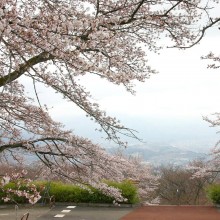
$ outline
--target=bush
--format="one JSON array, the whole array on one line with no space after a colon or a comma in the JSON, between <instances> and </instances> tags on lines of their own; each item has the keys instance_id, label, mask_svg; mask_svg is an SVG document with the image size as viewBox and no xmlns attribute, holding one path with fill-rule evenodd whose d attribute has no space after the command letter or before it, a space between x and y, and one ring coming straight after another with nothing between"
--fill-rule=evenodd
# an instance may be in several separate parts
<instances>
[{"instance_id":1,"label":"bush","mask_svg":"<svg viewBox=\"0 0 220 220\"><path fill-rule=\"evenodd\" d=\"M34 183L37 187L38 191L42 191L41 192L42 199L44 199L49 196L45 193L46 188L50 189L49 190L48 192L50 196L54 196L56 202L64 202L87 203L113 203L114 199L114 198L105 195L100 191L96 189L91 187L88 189L84 189L78 186L70 184L65 184L61 182L54 182L39 181ZM136 203L139 201L137 193L137 188L129 181L124 181L120 183L111 181L105 181L105 183L109 185L119 189L122 193L122 196L128 199L125 203L132 204ZM28 200L22 197L14 196L12 199L18 203L26 203L27 201ZM4 203L3 202L2 198L5 196L3 192L0 191L0 204ZM5 187L15 189L15 184L11 183L5 186ZM25 189L25 186L21 188ZM39 201L40 203L42 200Z\"/></svg>"},{"instance_id":2,"label":"bush","mask_svg":"<svg viewBox=\"0 0 220 220\"><path fill-rule=\"evenodd\" d=\"M207 193L208 198L212 200L211 201L215 204L220 204L220 185L216 184L212 184L214 185L210 185L207 189L206 191Z\"/></svg>"},{"instance_id":3,"label":"bush","mask_svg":"<svg viewBox=\"0 0 220 220\"><path fill-rule=\"evenodd\" d=\"M10 195L11 200L7 203L28 203L28 199L24 197L19 197L19 196L12 193ZM12 182L10 183L9 183L3 187L4 190L11 189L15 190L16 188L16 184ZM6 193L1 190L0 191L0 204L3 204L4 202L2 198L6 197ZM27 188L24 186L22 186L18 189L22 190L26 190Z\"/></svg>"},{"instance_id":4,"label":"bush","mask_svg":"<svg viewBox=\"0 0 220 220\"><path fill-rule=\"evenodd\" d=\"M125 180L125 181L118 183L119 182L108 181L104 181L110 186L112 186L121 190L122 194L123 197L128 199L128 201L126 203L134 204L139 202L138 192L137 191L137 187L128 180Z\"/></svg>"},{"instance_id":5,"label":"bush","mask_svg":"<svg viewBox=\"0 0 220 220\"><path fill-rule=\"evenodd\" d=\"M70 184L66 184L59 182L51 182L50 184L50 188L49 193L50 195L55 197L56 202L66 202L87 203L113 203L114 199L114 198L104 195L103 193L96 189L91 187L87 190L75 185ZM128 199L125 203L133 204L138 202L139 201L137 193L137 189L132 183L128 181L124 181L120 183L115 182L111 181L105 181L108 185L117 188L122 191L123 198L124 197ZM47 182L39 182L37 183L36 183L39 187L46 186ZM42 192L41 196L44 196L44 193Z\"/></svg>"}]
</instances>

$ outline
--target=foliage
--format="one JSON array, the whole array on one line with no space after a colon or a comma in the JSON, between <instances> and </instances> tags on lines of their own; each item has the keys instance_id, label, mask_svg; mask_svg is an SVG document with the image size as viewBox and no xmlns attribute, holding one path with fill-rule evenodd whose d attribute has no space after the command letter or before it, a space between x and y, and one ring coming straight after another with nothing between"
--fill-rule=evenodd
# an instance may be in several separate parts
<instances>
[{"instance_id":1,"label":"foliage","mask_svg":"<svg viewBox=\"0 0 220 220\"><path fill-rule=\"evenodd\" d=\"M1 189L0 194L0 204L3 204L5 202L4 199L5 197L6 199L7 195L5 191L5 190L10 189L15 189L15 183L9 183ZM13 195L12 197L11 195L11 200L6 201L9 202L15 202L16 200L16 203L25 203L26 201L27 200L23 198L25 197L21 197L19 196Z\"/></svg>"},{"instance_id":2,"label":"foliage","mask_svg":"<svg viewBox=\"0 0 220 220\"><path fill-rule=\"evenodd\" d=\"M138 202L139 201L138 188L138 187L133 184L130 180L126 180L120 183L112 181L105 181L108 185L119 189L122 191L122 196L127 199L127 203L129 203L133 204Z\"/></svg>"},{"instance_id":3,"label":"foliage","mask_svg":"<svg viewBox=\"0 0 220 220\"><path fill-rule=\"evenodd\" d=\"M34 204L41 198L40 193L41 192L37 190L36 186L32 183L30 179L24 179L22 175L20 174L13 174L13 175L5 177L5 176L0 179L0 203L6 202L19 203L24 203L28 202L32 204Z\"/></svg>"},{"instance_id":4,"label":"foliage","mask_svg":"<svg viewBox=\"0 0 220 220\"><path fill-rule=\"evenodd\" d=\"M214 203L216 204L220 204L220 185L218 184L214 184L209 186L208 186L206 190L208 198Z\"/></svg>"},{"instance_id":5,"label":"foliage","mask_svg":"<svg viewBox=\"0 0 220 220\"><path fill-rule=\"evenodd\" d=\"M157 185L158 177L151 172L151 167L147 165L142 163L140 159L135 162L134 158L128 158L124 160L127 164L126 169L123 169L123 176L131 180L133 179L138 180L138 184L136 186L138 190L138 197L143 198L149 202L152 200L151 193ZM135 201L135 198L130 198L129 192L124 194L124 190L120 190L121 185L127 186L123 180L116 188L111 186L114 182L112 177L111 184L102 181L97 185L91 184L93 191L97 188L97 193L92 196L90 194L90 201L96 200L98 199L93 198L94 196L103 197L103 196L107 199L114 197L115 202L125 202L125 198L129 197L129 200ZM22 177L22 182L31 182L27 177L33 179L37 177L37 179L44 179L44 175L40 175L41 171L46 169L45 167L39 166L37 164L33 164L35 165L26 167L27 169L26 175ZM0 166L0 169L6 173L11 173L11 176L13 176L13 171L21 171L22 167L10 167ZM48 181L54 183L53 181L63 181L63 177L50 175L50 179ZM34 192L38 199L33 201L37 202L36 201L40 198L38 196L40 191L42 191L43 186L41 187L37 187ZM129 190L125 190L127 191L132 190L131 186L128 184ZM77 186L83 186L84 189L85 183ZM12 179L8 179L8 182L11 182ZM87 196L82 197L87 200ZM103 177L107 177L107 175L103 175ZM84 190L80 193L84 194ZM37 185L40 184L36 181ZM120 158L124 158L121 155ZM71 167L68 168L71 170ZM33 185L32 188L33 191ZM5 178L7 177L2 177Z\"/></svg>"},{"instance_id":6,"label":"foliage","mask_svg":"<svg viewBox=\"0 0 220 220\"><path fill-rule=\"evenodd\" d=\"M2 192L4 196L4 197L1 198L5 201L3 202L11 201L16 203L18 198L18 197L22 197L27 201L32 204L36 203L41 197L39 192L37 191L36 186L32 183L30 179L24 178L24 173L14 173L10 176L11 175L6 175L1 178L0 181L0 192ZM9 187L12 186L12 188Z\"/></svg>"},{"instance_id":7,"label":"foliage","mask_svg":"<svg viewBox=\"0 0 220 220\"><path fill-rule=\"evenodd\" d=\"M83 186L85 187L59 182L55 182L50 182L49 193L50 196L54 196L56 202L64 202L87 203L113 203L115 198L105 195L101 191L89 186ZM112 181L105 181L108 185L119 189L122 193L122 194L127 200L121 203L134 204L138 202L137 188L129 181L124 181L119 183ZM48 182L42 181L33 182L41 193L42 200L43 199L45 191L41 190L47 186ZM28 200L25 198L14 195L13 200L19 203L26 203ZM16 189L15 183L10 183L5 186L5 189ZM0 198L3 198L6 194L0 191ZM22 189L24 190L28 190L23 184ZM1 200L0 203L3 203L3 200Z\"/></svg>"},{"instance_id":8,"label":"foliage","mask_svg":"<svg viewBox=\"0 0 220 220\"><path fill-rule=\"evenodd\" d=\"M61 182L51 182L50 187L49 194L54 196L56 201L59 202L86 202L88 199L88 194L89 196L88 190L84 189L81 187L75 185L69 184L64 184ZM40 185L46 186L45 185L48 183L44 182L42 183L40 183ZM39 185L39 184L38 182L37 185Z\"/></svg>"},{"instance_id":9,"label":"foliage","mask_svg":"<svg viewBox=\"0 0 220 220\"><path fill-rule=\"evenodd\" d=\"M114 197L108 196L104 194L99 190L93 187L85 187L69 184L64 184L60 182L51 182L50 190L49 193L54 196L57 202L66 202L87 203L113 203L114 201ZM108 186L113 187L118 189L122 192L122 196L128 200L121 202L124 203L129 203L133 204L138 202L137 189L135 186L128 181L124 181L120 183L112 181L104 181L106 182Z\"/></svg>"}]
</instances>

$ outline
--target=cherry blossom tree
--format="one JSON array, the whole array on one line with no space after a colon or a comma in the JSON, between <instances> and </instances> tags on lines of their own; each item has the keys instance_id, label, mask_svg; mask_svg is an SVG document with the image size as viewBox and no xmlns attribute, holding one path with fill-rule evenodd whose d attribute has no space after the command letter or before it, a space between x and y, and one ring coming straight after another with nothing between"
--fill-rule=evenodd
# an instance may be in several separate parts
<instances>
[{"instance_id":1,"label":"cherry blossom tree","mask_svg":"<svg viewBox=\"0 0 220 220\"><path fill-rule=\"evenodd\" d=\"M125 127L116 119L107 115L99 107L98 103L94 103L90 94L77 80L78 76L95 75L117 85L122 85L130 92L134 94L132 83L137 81L143 82L156 72L147 62L147 52L152 51L157 52L161 47L160 38L168 39L168 47L188 47L198 43L203 36L206 29L217 24L220 18L216 17L210 17L210 12L218 1L214 0L205 1L199 0L110 0L106 1L100 0L31 0L27 1L21 0L1 0L0 5L0 126L0 150L1 160L11 162L12 158L18 161L22 161L22 155L26 152L33 155L54 173L76 182L93 184L99 187L100 179L108 177L117 180L123 179L128 162L120 157L108 155L101 147L82 137L75 135L72 131L66 130L62 124L53 120L50 116L46 103L41 103L36 88L36 84L41 84L62 95L64 100L71 102L81 109L100 126L100 130L105 132L106 138L120 145L126 145L120 136L124 135L130 137L137 138L133 130ZM25 91L25 87L21 82L20 78L32 80L36 98L30 98ZM68 169L71 164L72 170Z\"/></svg>"},{"instance_id":2,"label":"cherry blossom tree","mask_svg":"<svg viewBox=\"0 0 220 220\"><path fill-rule=\"evenodd\" d=\"M195 177L209 177L214 175L219 178L220 170L220 141L218 141L212 149L211 149L209 154L207 160L206 166L201 167L197 166L191 168L198 171L195 173ZM211 127L219 127L220 125L220 113L217 112L208 117L203 117L205 118L203 119L209 123ZM213 54L210 54L205 57L208 59L212 58L211 59L215 61L217 61L214 59L216 59ZM216 63L213 63L208 65L212 68L218 68Z\"/></svg>"},{"instance_id":3,"label":"cherry blossom tree","mask_svg":"<svg viewBox=\"0 0 220 220\"><path fill-rule=\"evenodd\" d=\"M125 174L127 178L128 179L129 179L135 184L138 189L138 194L141 201L146 204L158 204L160 201L159 195L155 193L155 190L157 190L159 185L159 181L161 176L158 174L154 173L154 169L147 163L143 161L143 159L139 156L129 156L128 160L132 166L133 167L132 171L130 168Z\"/></svg>"}]
</instances>

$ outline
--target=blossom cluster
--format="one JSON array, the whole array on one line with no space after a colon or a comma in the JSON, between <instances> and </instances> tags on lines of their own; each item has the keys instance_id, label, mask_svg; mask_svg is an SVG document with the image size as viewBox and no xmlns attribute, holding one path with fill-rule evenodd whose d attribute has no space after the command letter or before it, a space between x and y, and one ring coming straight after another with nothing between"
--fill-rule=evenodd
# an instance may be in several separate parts
<instances>
[{"instance_id":1,"label":"blossom cluster","mask_svg":"<svg viewBox=\"0 0 220 220\"><path fill-rule=\"evenodd\" d=\"M0 189L5 195L6 196L2 198L4 201L5 202L11 201L16 203L14 196L24 197L30 202L28 203L34 204L41 198L40 193L30 179L24 178L26 174L27 173L23 170L22 172L18 173L13 173L9 175L5 175L0 178ZM14 184L14 188L6 187L9 183L13 183ZM25 189L23 189L24 187L25 185Z\"/></svg>"}]
</instances>

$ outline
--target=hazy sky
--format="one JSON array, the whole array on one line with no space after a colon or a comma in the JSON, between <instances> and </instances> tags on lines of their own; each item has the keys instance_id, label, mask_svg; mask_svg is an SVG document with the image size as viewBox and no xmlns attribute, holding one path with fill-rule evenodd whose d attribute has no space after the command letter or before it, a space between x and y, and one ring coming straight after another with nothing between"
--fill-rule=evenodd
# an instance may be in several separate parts
<instances>
[{"instance_id":1,"label":"hazy sky","mask_svg":"<svg viewBox=\"0 0 220 220\"><path fill-rule=\"evenodd\" d=\"M144 83L136 83L135 89L137 93L134 97L122 87L113 85L95 77L87 76L82 78L81 83L87 87L91 92L96 102L100 103L102 109L106 110L109 114L118 118L127 126L136 129L139 133L139 137L149 143L171 144L180 147L200 149L209 148L213 146L219 137L216 133L216 129L210 128L208 123L202 120L202 116L206 116L218 111L220 111L220 73L218 69L216 70L207 69L207 61L201 60L200 57L212 51L219 55L219 47L220 32L216 27L208 32L200 44L190 49L185 50L171 49L165 49L160 51L160 55L151 53L148 57L150 65L160 73L153 75ZM95 126L85 118L83 113L69 103L57 101L57 96L38 86L38 90L42 101L49 102L49 107L54 106L51 110L52 115L58 120L62 122L79 134L92 138L99 143L101 137L93 131ZM135 140L130 140L130 144L134 144Z\"/></svg>"}]
</instances>

